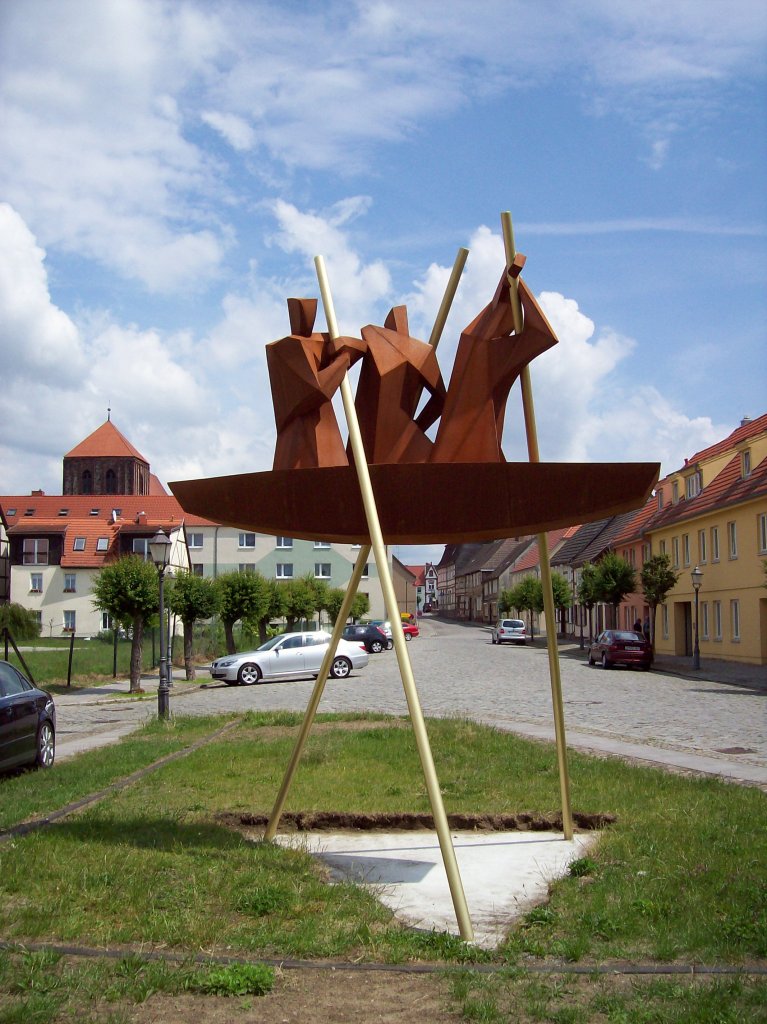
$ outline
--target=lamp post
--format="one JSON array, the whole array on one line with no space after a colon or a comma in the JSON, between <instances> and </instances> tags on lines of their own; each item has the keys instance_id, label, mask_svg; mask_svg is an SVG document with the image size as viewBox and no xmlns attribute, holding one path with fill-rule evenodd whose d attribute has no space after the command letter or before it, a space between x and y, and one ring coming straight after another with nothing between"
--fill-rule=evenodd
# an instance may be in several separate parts
<instances>
[{"instance_id":1,"label":"lamp post","mask_svg":"<svg viewBox=\"0 0 767 1024\"><path fill-rule=\"evenodd\" d=\"M158 718L166 720L169 716L169 684L166 653L167 649L167 636L165 628L164 601L164 577L168 564L171 541L161 528L149 543L149 548L151 557L158 570L159 578L160 655L160 672L158 692Z\"/></svg>"},{"instance_id":2,"label":"lamp post","mask_svg":"<svg viewBox=\"0 0 767 1024\"><path fill-rule=\"evenodd\" d=\"M699 591L702 583L703 573L697 565L691 573L692 583L695 595L695 629L692 667L696 670L700 669L699 625Z\"/></svg>"}]
</instances>

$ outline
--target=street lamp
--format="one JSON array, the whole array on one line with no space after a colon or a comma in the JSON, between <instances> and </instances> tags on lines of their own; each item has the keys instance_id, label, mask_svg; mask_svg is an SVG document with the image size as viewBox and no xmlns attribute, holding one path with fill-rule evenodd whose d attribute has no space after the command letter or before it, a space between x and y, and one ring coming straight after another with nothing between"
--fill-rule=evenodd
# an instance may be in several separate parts
<instances>
[{"instance_id":1,"label":"street lamp","mask_svg":"<svg viewBox=\"0 0 767 1024\"><path fill-rule=\"evenodd\" d=\"M695 630L693 656L693 662L692 667L696 670L700 669L699 625L699 591L702 583L703 573L697 565L691 573L692 583L695 594Z\"/></svg>"},{"instance_id":2,"label":"street lamp","mask_svg":"<svg viewBox=\"0 0 767 1024\"><path fill-rule=\"evenodd\" d=\"M166 653L167 647L167 638L164 619L164 577L168 564L171 545L171 541L161 528L149 543L149 549L152 560L158 569L159 579L160 654L160 674L158 692L158 718L165 719L169 718L169 684Z\"/></svg>"}]
</instances>

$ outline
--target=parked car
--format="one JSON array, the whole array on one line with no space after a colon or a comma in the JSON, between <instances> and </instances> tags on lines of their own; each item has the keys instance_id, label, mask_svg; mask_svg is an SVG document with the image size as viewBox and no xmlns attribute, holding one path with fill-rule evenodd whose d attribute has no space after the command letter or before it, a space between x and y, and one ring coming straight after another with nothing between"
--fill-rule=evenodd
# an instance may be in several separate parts
<instances>
[{"instance_id":1,"label":"parked car","mask_svg":"<svg viewBox=\"0 0 767 1024\"><path fill-rule=\"evenodd\" d=\"M590 646L588 661L591 666L600 661L603 668L609 668L617 664L623 664L632 667L638 667L646 671L650 669L653 659L652 647L642 634L631 631L617 630L604 630Z\"/></svg>"},{"instance_id":2,"label":"parked car","mask_svg":"<svg viewBox=\"0 0 767 1024\"><path fill-rule=\"evenodd\" d=\"M318 675L331 638L330 634L323 630L281 634L272 638L254 651L225 656L214 661L211 666L211 678L225 681L229 685L249 685L268 680L310 677ZM368 664L368 655L362 645L340 640L330 668L330 675L334 678L345 678L355 669L360 669Z\"/></svg>"},{"instance_id":3,"label":"parked car","mask_svg":"<svg viewBox=\"0 0 767 1024\"><path fill-rule=\"evenodd\" d=\"M370 623L365 624L350 624L344 627L342 637L348 641L363 644L367 651L373 653L379 653L383 650L391 647L391 641L380 627Z\"/></svg>"},{"instance_id":4,"label":"parked car","mask_svg":"<svg viewBox=\"0 0 767 1024\"><path fill-rule=\"evenodd\" d=\"M491 636L493 644L501 644L505 642L510 642L525 645L527 638L526 626L523 620L511 618L505 618L498 621L492 629Z\"/></svg>"},{"instance_id":5,"label":"parked car","mask_svg":"<svg viewBox=\"0 0 767 1024\"><path fill-rule=\"evenodd\" d=\"M393 648L392 629L391 622L388 620L371 620L370 624L375 626L383 632L387 639L386 648L387 650Z\"/></svg>"},{"instance_id":6,"label":"parked car","mask_svg":"<svg viewBox=\"0 0 767 1024\"><path fill-rule=\"evenodd\" d=\"M49 693L36 687L17 669L6 661L0 659L0 770L7 770L18 766L30 764L43 768L49 768L54 764L55 755L56 713L53 699Z\"/></svg>"},{"instance_id":7,"label":"parked car","mask_svg":"<svg viewBox=\"0 0 767 1024\"><path fill-rule=\"evenodd\" d=\"M418 625L403 622L402 627L406 642L409 641L413 638L419 636L420 632Z\"/></svg>"}]
</instances>

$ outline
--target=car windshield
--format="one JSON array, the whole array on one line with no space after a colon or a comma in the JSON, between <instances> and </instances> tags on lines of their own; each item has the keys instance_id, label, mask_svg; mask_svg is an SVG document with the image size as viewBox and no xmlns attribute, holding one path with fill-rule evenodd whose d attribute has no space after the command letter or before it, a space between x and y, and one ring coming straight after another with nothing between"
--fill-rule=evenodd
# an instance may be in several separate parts
<instances>
[{"instance_id":1,"label":"car windshield","mask_svg":"<svg viewBox=\"0 0 767 1024\"><path fill-rule=\"evenodd\" d=\"M280 634L271 638L263 644L257 649L260 651L264 651L273 649L277 644L281 643L284 639L284 634Z\"/></svg>"}]
</instances>

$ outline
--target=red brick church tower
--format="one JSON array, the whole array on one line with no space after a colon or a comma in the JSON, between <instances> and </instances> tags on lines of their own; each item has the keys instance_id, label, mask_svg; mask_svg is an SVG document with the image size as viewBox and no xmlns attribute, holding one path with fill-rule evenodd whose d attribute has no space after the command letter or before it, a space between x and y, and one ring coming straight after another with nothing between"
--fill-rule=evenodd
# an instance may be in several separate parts
<instances>
[{"instance_id":1,"label":"red brick church tower","mask_svg":"<svg viewBox=\"0 0 767 1024\"><path fill-rule=\"evenodd\" d=\"M148 462L114 425L109 416L108 420L63 457L63 495L148 495L150 491L150 468Z\"/></svg>"}]
</instances>

